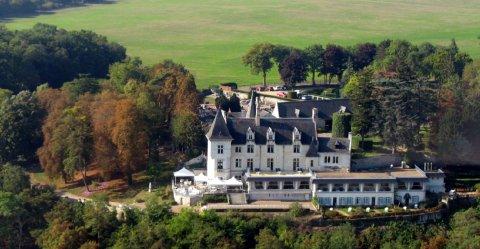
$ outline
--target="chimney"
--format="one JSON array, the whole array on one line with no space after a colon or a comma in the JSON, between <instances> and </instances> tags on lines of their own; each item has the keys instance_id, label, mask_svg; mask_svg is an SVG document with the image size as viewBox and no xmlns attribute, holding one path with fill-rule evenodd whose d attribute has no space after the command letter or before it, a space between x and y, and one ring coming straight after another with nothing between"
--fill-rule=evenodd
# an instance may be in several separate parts
<instances>
[{"instance_id":1,"label":"chimney","mask_svg":"<svg viewBox=\"0 0 480 249\"><path fill-rule=\"evenodd\" d=\"M256 107L255 120L255 124L256 126L260 126L260 106L259 99L257 96L256 101Z\"/></svg>"},{"instance_id":2,"label":"chimney","mask_svg":"<svg viewBox=\"0 0 480 249\"><path fill-rule=\"evenodd\" d=\"M318 109L316 108L312 108L312 119L314 119L314 120L318 118Z\"/></svg>"}]
</instances>

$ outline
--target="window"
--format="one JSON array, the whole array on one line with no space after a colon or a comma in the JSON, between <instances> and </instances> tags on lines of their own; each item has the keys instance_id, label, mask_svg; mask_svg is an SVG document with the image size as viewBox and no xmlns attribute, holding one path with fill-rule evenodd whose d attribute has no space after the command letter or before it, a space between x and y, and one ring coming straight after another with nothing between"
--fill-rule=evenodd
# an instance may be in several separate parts
<instances>
[{"instance_id":1,"label":"window","mask_svg":"<svg viewBox=\"0 0 480 249\"><path fill-rule=\"evenodd\" d=\"M253 170L253 160L254 159L250 158L248 159L247 160L247 166L252 172Z\"/></svg>"},{"instance_id":2,"label":"window","mask_svg":"<svg viewBox=\"0 0 480 249\"><path fill-rule=\"evenodd\" d=\"M295 171L299 169L299 164L300 166L299 162L299 158L294 158L293 161L293 170Z\"/></svg>"},{"instance_id":3,"label":"window","mask_svg":"<svg viewBox=\"0 0 480 249\"><path fill-rule=\"evenodd\" d=\"M217 153L219 154L223 154L224 150L224 146L222 145L218 145L217 148Z\"/></svg>"},{"instance_id":4,"label":"window","mask_svg":"<svg viewBox=\"0 0 480 249\"><path fill-rule=\"evenodd\" d=\"M353 205L353 197L347 197L346 200L346 205Z\"/></svg>"},{"instance_id":5,"label":"window","mask_svg":"<svg viewBox=\"0 0 480 249\"><path fill-rule=\"evenodd\" d=\"M339 204L340 206L344 206L347 205L347 201L345 200L348 198L344 197L340 197L339 200Z\"/></svg>"},{"instance_id":6,"label":"window","mask_svg":"<svg viewBox=\"0 0 480 249\"><path fill-rule=\"evenodd\" d=\"M328 206L332 205L332 198L330 197L320 197L319 200L319 204L323 206Z\"/></svg>"},{"instance_id":7,"label":"window","mask_svg":"<svg viewBox=\"0 0 480 249\"><path fill-rule=\"evenodd\" d=\"M338 164L339 160L339 157L337 156L335 157L333 157L333 163L334 163Z\"/></svg>"},{"instance_id":8,"label":"window","mask_svg":"<svg viewBox=\"0 0 480 249\"><path fill-rule=\"evenodd\" d=\"M363 191L366 192L371 192L375 191L375 185L372 183L366 183L365 185L364 183Z\"/></svg>"},{"instance_id":9,"label":"window","mask_svg":"<svg viewBox=\"0 0 480 249\"><path fill-rule=\"evenodd\" d=\"M249 132L247 140L248 139L249 140L253 140L253 135L254 134L250 133Z\"/></svg>"},{"instance_id":10,"label":"window","mask_svg":"<svg viewBox=\"0 0 480 249\"><path fill-rule=\"evenodd\" d=\"M254 145L247 145L247 153L254 153Z\"/></svg>"},{"instance_id":11,"label":"window","mask_svg":"<svg viewBox=\"0 0 480 249\"><path fill-rule=\"evenodd\" d=\"M385 203L385 198L383 197L378 197L378 205L383 206L387 205Z\"/></svg>"},{"instance_id":12,"label":"window","mask_svg":"<svg viewBox=\"0 0 480 249\"><path fill-rule=\"evenodd\" d=\"M406 190L407 188L405 182L398 182L397 188L400 190Z\"/></svg>"},{"instance_id":13,"label":"window","mask_svg":"<svg viewBox=\"0 0 480 249\"><path fill-rule=\"evenodd\" d=\"M332 191L337 192L343 192L345 189L343 184L334 184L333 187Z\"/></svg>"},{"instance_id":14,"label":"window","mask_svg":"<svg viewBox=\"0 0 480 249\"><path fill-rule=\"evenodd\" d=\"M392 203L392 198L390 197L386 197L385 200L385 204L387 205L391 205Z\"/></svg>"},{"instance_id":15,"label":"window","mask_svg":"<svg viewBox=\"0 0 480 249\"><path fill-rule=\"evenodd\" d=\"M270 131L267 136L268 141L269 140L273 140L274 139L273 134L274 133Z\"/></svg>"},{"instance_id":16,"label":"window","mask_svg":"<svg viewBox=\"0 0 480 249\"><path fill-rule=\"evenodd\" d=\"M380 191L391 191L390 184L388 183L381 183L380 186Z\"/></svg>"},{"instance_id":17,"label":"window","mask_svg":"<svg viewBox=\"0 0 480 249\"><path fill-rule=\"evenodd\" d=\"M310 186L309 181L300 181L299 189L310 189Z\"/></svg>"},{"instance_id":18,"label":"window","mask_svg":"<svg viewBox=\"0 0 480 249\"><path fill-rule=\"evenodd\" d=\"M355 204L358 205L364 205L363 199L364 200L362 197L356 197L356 199Z\"/></svg>"},{"instance_id":19,"label":"window","mask_svg":"<svg viewBox=\"0 0 480 249\"><path fill-rule=\"evenodd\" d=\"M413 182L411 189L414 190L422 190L423 188L422 184L419 182Z\"/></svg>"},{"instance_id":20,"label":"window","mask_svg":"<svg viewBox=\"0 0 480 249\"><path fill-rule=\"evenodd\" d=\"M217 169L222 170L223 168L223 160L218 160L217 163Z\"/></svg>"},{"instance_id":21,"label":"window","mask_svg":"<svg viewBox=\"0 0 480 249\"><path fill-rule=\"evenodd\" d=\"M241 168L242 166L242 160L237 158L236 160L235 158L235 167L237 168Z\"/></svg>"},{"instance_id":22,"label":"window","mask_svg":"<svg viewBox=\"0 0 480 249\"><path fill-rule=\"evenodd\" d=\"M267 153L274 153L274 145L267 145Z\"/></svg>"},{"instance_id":23,"label":"window","mask_svg":"<svg viewBox=\"0 0 480 249\"><path fill-rule=\"evenodd\" d=\"M240 146L236 146L235 148L235 152L237 153L241 153L241 151L242 151Z\"/></svg>"},{"instance_id":24,"label":"window","mask_svg":"<svg viewBox=\"0 0 480 249\"><path fill-rule=\"evenodd\" d=\"M362 205L370 205L371 203L371 198L367 197L362 198L364 199L363 202L364 204Z\"/></svg>"},{"instance_id":25,"label":"window","mask_svg":"<svg viewBox=\"0 0 480 249\"><path fill-rule=\"evenodd\" d=\"M255 182L255 189L264 189L263 182L259 181L257 182Z\"/></svg>"},{"instance_id":26,"label":"window","mask_svg":"<svg viewBox=\"0 0 480 249\"><path fill-rule=\"evenodd\" d=\"M412 204L418 204L419 202L419 196L415 195L413 196L412 197Z\"/></svg>"},{"instance_id":27,"label":"window","mask_svg":"<svg viewBox=\"0 0 480 249\"><path fill-rule=\"evenodd\" d=\"M272 181L274 182L268 182L267 190L268 189L279 189L279 186L277 181Z\"/></svg>"},{"instance_id":28,"label":"window","mask_svg":"<svg viewBox=\"0 0 480 249\"><path fill-rule=\"evenodd\" d=\"M294 189L294 183L291 181L285 181L283 184L283 189Z\"/></svg>"},{"instance_id":29,"label":"window","mask_svg":"<svg viewBox=\"0 0 480 249\"><path fill-rule=\"evenodd\" d=\"M356 192L360 191L360 187L359 184L348 184L348 191L352 192Z\"/></svg>"},{"instance_id":30,"label":"window","mask_svg":"<svg viewBox=\"0 0 480 249\"><path fill-rule=\"evenodd\" d=\"M294 145L293 148L293 152L296 153L300 153L300 145Z\"/></svg>"},{"instance_id":31,"label":"window","mask_svg":"<svg viewBox=\"0 0 480 249\"><path fill-rule=\"evenodd\" d=\"M330 163L331 159L331 157L329 156L325 156L324 159L324 163Z\"/></svg>"},{"instance_id":32,"label":"window","mask_svg":"<svg viewBox=\"0 0 480 249\"><path fill-rule=\"evenodd\" d=\"M273 172L274 162L273 158L268 158L267 161L267 167L270 168L271 172L272 170Z\"/></svg>"},{"instance_id":33,"label":"window","mask_svg":"<svg viewBox=\"0 0 480 249\"><path fill-rule=\"evenodd\" d=\"M310 167L314 167L314 160L311 160L310 163Z\"/></svg>"},{"instance_id":34,"label":"window","mask_svg":"<svg viewBox=\"0 0 480 249\"><path fill-rule=\"evenodd\" d=\"M318 191L323 192L329 192L329 188L328 184L318 184Z\"/></svg>"}]
</instances>

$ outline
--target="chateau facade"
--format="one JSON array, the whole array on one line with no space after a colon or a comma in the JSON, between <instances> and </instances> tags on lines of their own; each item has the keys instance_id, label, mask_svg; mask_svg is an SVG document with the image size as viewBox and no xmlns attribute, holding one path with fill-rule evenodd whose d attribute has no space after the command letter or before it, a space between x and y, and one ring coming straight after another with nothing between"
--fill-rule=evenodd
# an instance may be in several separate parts
<instances>
[{"instance_id":1,"label":"chateau facade","mask_svg":"<svg viewBox=\"0 0 480 249\"><path fill-rule=\"evenodd\" d=\"M288 105L281 107L277 105L272 118L260 117L259 100L252 97L245 117L230 117L224 112L218 111L211 127L206 136L208 140L207 178L225 180L233 177L243 180L247 186L247 195L250 200L310 200L316 197L321 205L330 206L387 206L394 203L416 204L425 200L427 190L433 192L444 192L443 179L443 171L432 171L426 172L417 167L413 168L406 166L386 168L380 171L351 172L351 159L352 137L341 138L331 137L323 133L319 134L316 130L324 130L326 121L331 124L331 118L324 114L339 111L348 111L344 101L323 102L330 106L328 111L320 110L311 103L308 108L312 107L309 118L306 114L305 107L301 112L297 108L288 111ZM293 116L279 117L282 113L297 113ZM319 113L324 113L323 117L319 119ZM300 106L300 102L291 106Z\"/></svg>"}]
</instances>

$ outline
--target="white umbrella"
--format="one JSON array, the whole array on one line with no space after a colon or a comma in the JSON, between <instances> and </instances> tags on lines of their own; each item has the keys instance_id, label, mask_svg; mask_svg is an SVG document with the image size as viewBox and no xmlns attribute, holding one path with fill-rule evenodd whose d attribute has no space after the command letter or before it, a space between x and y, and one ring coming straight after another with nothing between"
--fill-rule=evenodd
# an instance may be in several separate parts
<instances>
[{"instance_id":1,"label":"white umbrella","mask_svg":"<svg viewBox=\"0 0 480 249\"><path fill-rule=\"evenodd\" d=\"M174 172L174 176L177 177L195 177L195 174L191 171L187 169L184 167L178 171Z\"/></svg>"},{"instance_id":2,"label":"white umbrella","mask_svg":"<svg viewBox=\"0 0 480 249\"><path fill-rule=\"evenodd\" d=\"M208 177L206 176L202 173L200 173L200 174L194 177L195 182L208 182Z\"/></svg>"}]
</instances>

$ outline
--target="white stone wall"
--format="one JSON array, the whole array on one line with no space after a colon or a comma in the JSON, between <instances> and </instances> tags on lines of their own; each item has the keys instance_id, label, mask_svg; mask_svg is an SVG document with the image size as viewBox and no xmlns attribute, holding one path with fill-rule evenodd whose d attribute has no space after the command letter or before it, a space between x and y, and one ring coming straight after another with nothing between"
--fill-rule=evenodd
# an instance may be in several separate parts
<instances>
[{"instance_id":1,"label":"white stone wall","mask_svg":"<svg viewBox=\"0 0 480 249\"><path fill-rule=\"evenodd\" d=\"M225 179L231 178L231 140L216 140L210 141L209 139L208 143L207 164L207 174L208 178L212 178L219 177ZM219 160L223 160L223 170L217 170L217 164ZM218 149L217 151L219 145L223 145L223 154L218 154Z\"/></svg>"}]
</instances>

